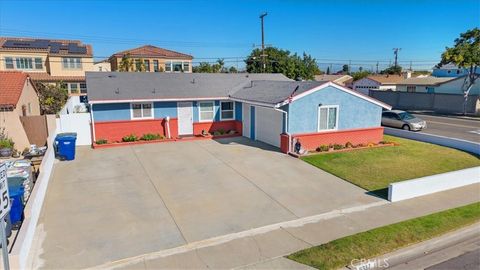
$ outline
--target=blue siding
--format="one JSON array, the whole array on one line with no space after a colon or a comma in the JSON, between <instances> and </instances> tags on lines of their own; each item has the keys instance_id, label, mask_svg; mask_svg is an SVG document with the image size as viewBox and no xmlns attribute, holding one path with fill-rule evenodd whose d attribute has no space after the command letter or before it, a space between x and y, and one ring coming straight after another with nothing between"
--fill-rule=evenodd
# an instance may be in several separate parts
<instances>
[{"instance_id":1,"label":"blue siding","mask_svg":"<svg viewBox=\"0 0 480 270\"><path fill-rule=\"evenodd\" d=\"M235 106L235 120L240 121L242 121L242 107L243 107L241 102L234 102Z\"/></svg>"},{"instance_id":2,"label":"blue siding","mask_svg":"<svg viewBox=\"0 0 480 270\"><path fill-rule=\"evenodd\" d=\"M318 91L299 99L288 105L289 116L288 114L289 130L290 134L317 132L318 118L318 109L319 105L339 105L338 119L338 130L347 129L362 128L377 127L381 125L381 117L382 107L333 87L328 87Z\"/></svg>"},{"instance_id":3,"label":"blue siding","mask_svg":"<svg viewBox=\"0 0 480 270\"><path fill-rule=\"evenodd\" d=\"M255 140L255 108L256 107L252 106L250 108L250 139Z\"/></svg>"},{"instance_id":4,"label":"blue siding","mask_svg":"<svg viewBox=\"0 0 480 270\"><path fill-rule=\"evenodd\" d=\"M168 116L172 118L176 118L177 116L177 103L175 102L154 102L154 118L162 118L162 119Z\"/></svg>"},{"instance_id":5,"label":"blue siding","mask_svg":"<svg viewBox=\"0 0 480 270\"><path fill-rule=\"evenodd\" d=\"M93 113L94 121L111 121L130 120L131 116L130 107L130 103L111 103L109 104L93 104Z\"/></svg>"}]
</instances>

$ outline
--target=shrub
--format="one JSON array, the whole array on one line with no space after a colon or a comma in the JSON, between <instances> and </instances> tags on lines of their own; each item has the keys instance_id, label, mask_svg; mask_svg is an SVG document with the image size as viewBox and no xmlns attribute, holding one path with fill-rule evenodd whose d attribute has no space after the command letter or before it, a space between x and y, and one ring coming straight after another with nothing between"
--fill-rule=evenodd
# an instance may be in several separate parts
<instances>
[{"instance_id":1,"label":"shrub","mask_svg":"<svg viewBox=\"0 0 480 270\"><path fill-rule=\"evenodd\" d=\"M320 151L324 152L328 151L330 147L328 146L330 145L322 145L318 148L320 148Z\"/></svg>"},{"instance_id":2,"label":"shrub","mask_svg":"<svg viewBox=\"0 0 480 270\"><path fill-rule=\"evenodd\" d=\"M13 149L14 143L12 139L8 138L3 138L5 139L0 139L0 148L6 148Z\"/></svg>"},{"instance_id":3,"label":"shrub","mask_svg":"<svg viewBox=\"0 0 480 270\"><path fill-rule=\"evenodd\" d=\"M219 130L218 128L218 131L220 134L221 135L225 134L225 130L220 128Z\"/></svg>"},{"instance_id":4,"label":"shrub","mask_svg":"<svg viewBox=\"0 0 480 270\"><path fill-rule=\"evenodd\" d=\"M371 142L369 142L367 146L370 147L376 146L375 145L375 144Z\"/></svg>"},{"instance_id":5,"label":"shrub","mask_svg":"<svg viewBox=\"0 0 480 270\"><path fill-rule=\"evenodd\" d=\"M162 139L162 136L160 134L156 134L146 133L148 134L143 134L143 136L139 139L147 141L153 140L157 140Z\"/></svg>"},{"instance_id":6,"label":"shrub","mask_svg":"<svg viewBox=\"0 0 480 270\"><path fill-rule=\"evenodd\" d=\"M109 142L105 139L98 139L96 142L96 144L100 145L102 144L106 144Z\"/></svg>"},{"instance_id":7,"label":"shrub","mask_svg":"<svg viewBox=\"0 0 480 270\"><path fill-rule=\"evenodd\" d=\"M344 148L345 147L341 144L334 144L333 147L334 150L340 150Z\"/></svg>"},{"instance_id":8,"label":"shrub","mask_svg":"<svg viewBox=\"0 0 480 270\"><path fill-rule=\"evenodd\" d=\"M320 147L318 147L314 150L317 152L321 152L322 151Z\"/></svg>"},{"instance_id":9,"label":"shrub","mask_svg":"<svg viewBox=\"0 0 480 270\"><path fill-rule=\"evenodd\" d=\"M354 146L351 142L347 142L345 145L345 148L353 148Z\"/></svg>"},{"instance_id":10,"label":"shrub","mask_svg":"<svg viewBox=\"0 0 480 270\"><path fill-rule=\"evenodd\" d=\"M137 141L139 140L137 136L133 134L129 134L131 135L124 136L122 139L123 142L132 142Z\"/></svg>"},{"instance_id":11,"label":"shrub","mask_svg":"<svg viewBox=\"0 0 480 270\"><path fill-rule=\"evenodd\" d=\"M237 133L236 130L232 130L234 129L230 130L229 129L228 134L232 135Z\"/></svg>"}]
</instances>

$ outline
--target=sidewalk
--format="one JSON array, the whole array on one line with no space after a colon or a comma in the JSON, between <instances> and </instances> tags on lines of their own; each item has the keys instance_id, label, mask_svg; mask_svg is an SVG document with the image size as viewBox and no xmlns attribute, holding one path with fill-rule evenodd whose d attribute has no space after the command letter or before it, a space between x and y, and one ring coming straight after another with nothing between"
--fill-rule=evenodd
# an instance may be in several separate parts
<instances>
[{"instance_id":1,"label":"sidewalk","mask_svg":"<svg viewBox=\"0 0 480 270\"><path fill-rule=\"evenodd\" d=\"M328 213L311 223L301 223L297 226L288 224L284 227L269 230L259 231L255 233L241 232L245 237L232 237L232 240L216 243L214 239L209 239L171 250L157 252L106 264L94 267L104 269L158 269L162 268L179 269L226 269L237 268L260 269L275 265L275 268L292 269L306 269L303 265L291 264L280 257L305 248L325 243L342 237L405 220L473 203L480 200L480 183L460 188L400 202L379 204L363 209L349 209ZM209 240L214 244L208 245Z\"/></svg>"}]
</instances>

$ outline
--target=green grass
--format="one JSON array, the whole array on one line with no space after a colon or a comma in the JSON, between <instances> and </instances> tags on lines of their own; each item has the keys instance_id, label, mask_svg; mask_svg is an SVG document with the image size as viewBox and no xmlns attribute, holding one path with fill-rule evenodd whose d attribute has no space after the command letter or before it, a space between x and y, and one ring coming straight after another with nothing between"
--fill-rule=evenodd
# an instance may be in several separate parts
<instances>
[{"instance_id":1,"label":"green grass","mask_svg":"<svg viewBox=\"0 0 480 270\"><path fill-rule=\"evenodd\" d=\"M303 160L321 169L333 174L367 190L372 191L377 191L386 188L390 183L462 169L471 167L480 166L480 159L473 155L462 151L440 146L386 135L384 140L396 142L400 146L393 146L352 151L348 152L320 154L302 157Z\"/></svg>"},{"instance_id":2,"label":"green grass","mask_svg":"<svg viewBox=\"0 0 480 270\"><path fill-rule=\"evenodd\" d=\"M400 248L432 238L448 232L474 223L480 220L480 203L475 203L470 205L448 210L382 227L335 240L325 244L300 251L286 257L290 259L319 269L336 269L350 264L353 259L367 259L391 252Z\"/></svg>"}]
</instances>

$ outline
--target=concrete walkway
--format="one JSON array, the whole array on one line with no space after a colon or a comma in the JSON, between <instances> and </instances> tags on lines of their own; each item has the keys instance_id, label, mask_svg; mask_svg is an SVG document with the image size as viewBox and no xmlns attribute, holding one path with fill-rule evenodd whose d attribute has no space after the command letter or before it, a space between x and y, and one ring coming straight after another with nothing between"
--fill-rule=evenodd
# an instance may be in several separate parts
<instances>
[{"instance_id":1,"label":"concrete walkway","mask_svg":"<svg viewBox=\"0 0 480 270\"><path fill-rule=\"evenodd\" d=\"M225 242L216 242L212 239L213 245L205 245L208 239L197 243L193 243L169 252L156 252L93 267L99 269L229 269L236 268L259 269L273 267L279 269L306 269L303 265L287 262L283 259L278 259L283 256L305 248L325 243L342 237L405 220L473 203L480 200L480 183L452 190L400 202L375 205L362 208L353 208L325 213L322 218L299 226L288 224L284 227L274 228L258 234L246 232Z\"/></svg>"}]
</instances>

